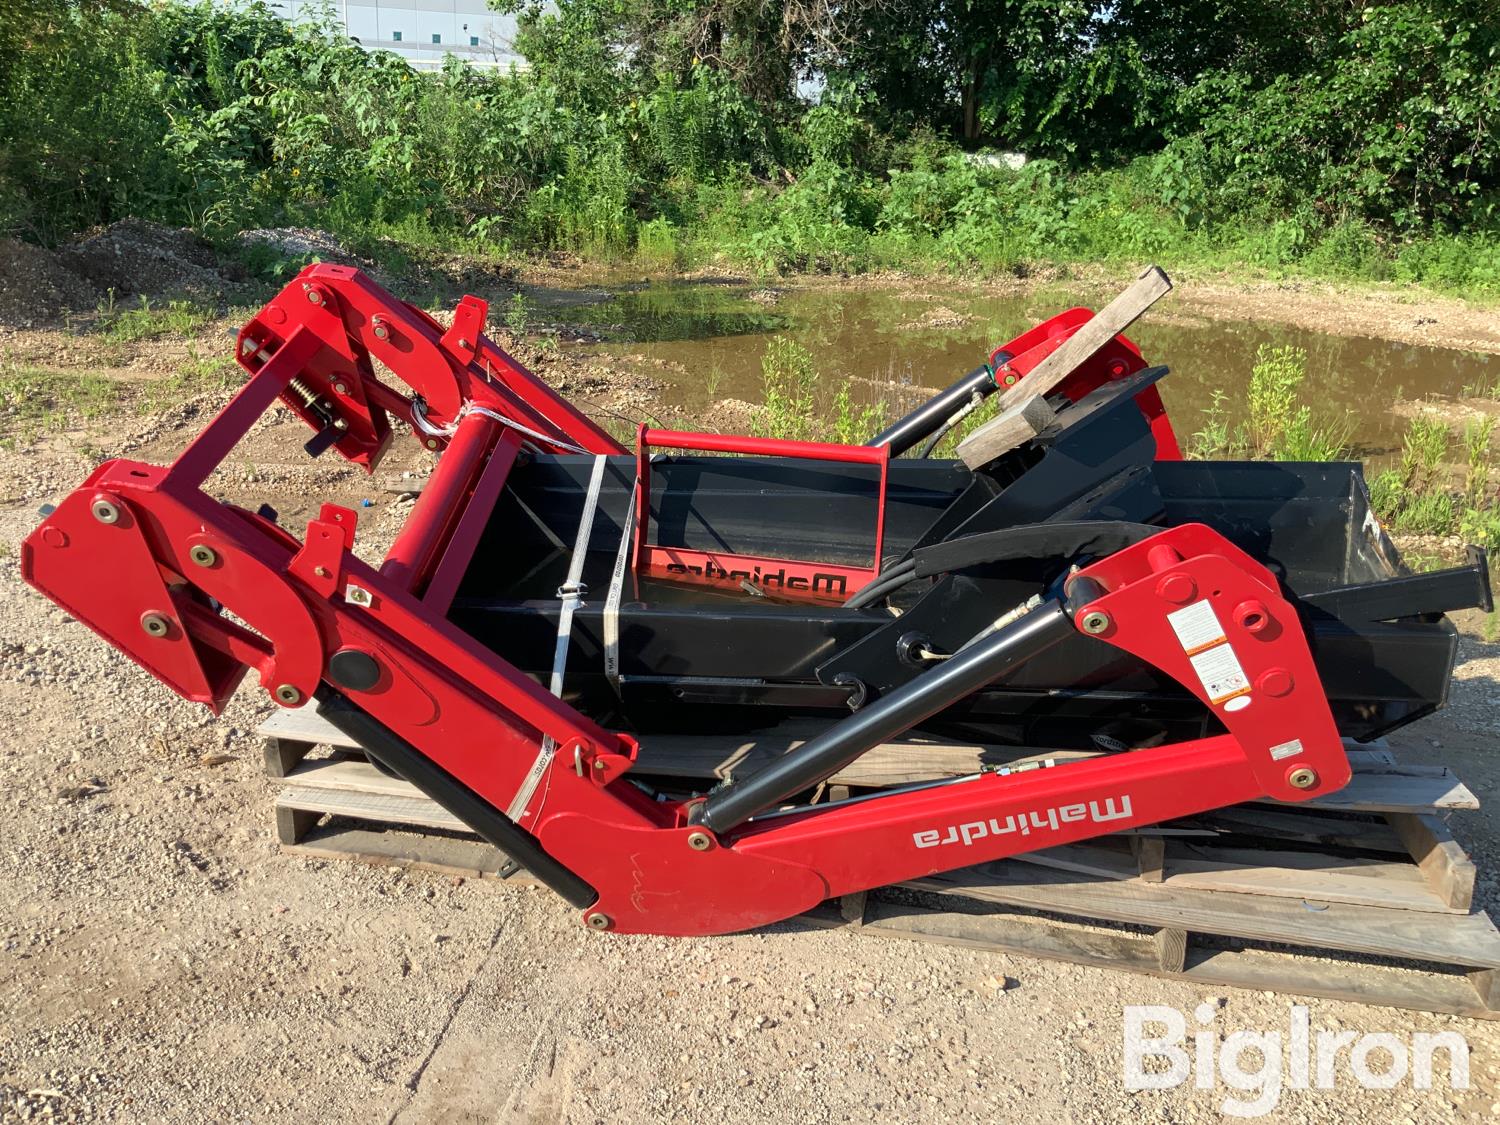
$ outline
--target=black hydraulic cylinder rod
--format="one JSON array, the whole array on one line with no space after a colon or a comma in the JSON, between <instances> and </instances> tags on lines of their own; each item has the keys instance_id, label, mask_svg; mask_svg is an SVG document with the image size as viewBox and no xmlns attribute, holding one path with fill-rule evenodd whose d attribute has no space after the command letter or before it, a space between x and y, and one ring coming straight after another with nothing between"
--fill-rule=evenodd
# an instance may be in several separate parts
<instances>
[{"instance_id":1,"label":"black hydraulic cylinder rod","mask_svg":"<svg viewBox=\"0 0 1500 1125\"><path fill-rule=\"evenodd\" d=\"M721 834L832 775L877 745L904 732L1077 632L1061 600L1053 598L994 632L746 778L719 789L693 808L690 821Z\"/></svg>"},{"instance_id":2,"label":"black hydraulic cylinder rod","mask_svg":"<svg viewBox=\"0 0 1500 1125\"><path fill-rule=\"evenodd\" d=\"M536 838L420 752L400 736L343 695L323 687L318 694L318 713L359 745L372 758L419 789L576 908L585 909L598 899L597 891L574 872L544 851Z\"/></svg>"},{"instance_id":3,"label":"black hydraulic cylinder rod","mask_svg":"<svg viewBox=\"0 0 1500 1125\"><path fill-rule=\"evenodd\" d=\"M866 446L890 445L892 456L898 456L935 432L977 392L982 398L997 390L993 370L988 366L981 366L945 389L868 441Z\"/></svg>"}]
</instances>

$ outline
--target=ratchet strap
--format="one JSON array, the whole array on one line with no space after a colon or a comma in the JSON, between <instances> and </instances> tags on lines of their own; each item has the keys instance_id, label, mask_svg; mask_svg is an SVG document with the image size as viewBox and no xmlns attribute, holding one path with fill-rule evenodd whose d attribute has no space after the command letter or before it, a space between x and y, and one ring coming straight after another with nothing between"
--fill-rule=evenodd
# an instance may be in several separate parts
<instances>
[{"instance_id":1,"label":"ratchet strap","mask_svg":"<svg viewBox=\"0 0 1500 1125\"><path fill-rule=\"evenodd\" d=\"M607 459L607 455L595 455L589 486L576 536L568 573L557 593L561 603L549 690L555 696L562 697L574 615L588 589L581 580L597 509ZM556 745L550 736L544 735L536 759L506 811L506 815L514 821L522 816L556 749Z\"/></svg>"}]
</instances>

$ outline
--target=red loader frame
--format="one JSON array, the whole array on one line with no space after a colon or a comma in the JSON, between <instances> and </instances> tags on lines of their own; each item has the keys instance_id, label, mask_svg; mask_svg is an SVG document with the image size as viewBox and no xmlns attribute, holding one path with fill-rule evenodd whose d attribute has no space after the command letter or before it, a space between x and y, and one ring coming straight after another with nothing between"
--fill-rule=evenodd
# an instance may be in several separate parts
<instances>
[{"instance_id":1,"label":"red loader frame","mask_svg":"<svg viewBox=\"0 0 1500 1125\"><path fill-rule=\"evenodd\" d=\"M467 297L449 330L345 268L317 265L304 271L240 333L239 355L252 378L171 467L115 459L98 468L24 543L26 580L185 697L220 710L249 668L279 706L296 707L316 697L367 746L558 889L592 928L680 935L735 932L795 915L830 897L1258 798L1294 801L1336 790L1349 779L1349 766L1296 613L1267 569L1205 526L1175 526L1072 574L1065 591L903 688L844 720L767 771L705 800L656 802L627 780L638 748L630 736L601 728L450 624L443 615L520 449L620 455L621 447L483 336L484 303ZM1052 768L981 775L830 805L780 811L776 794L914 724L1077 628L1156 666L1197 696L1226 731L1216 736ZM372 468L391 439L386 414L411 425L425 444L447 449L384 564L375 570L351 554L356 513L327 504L300 541L268 518L213 500L202 488L212 470L279 396L346 457ZM406 396L377 381L371 359L380 359L413 389ZM773 452L773 445L734 437L734 451Z\"/></svg>"}]
</instances>

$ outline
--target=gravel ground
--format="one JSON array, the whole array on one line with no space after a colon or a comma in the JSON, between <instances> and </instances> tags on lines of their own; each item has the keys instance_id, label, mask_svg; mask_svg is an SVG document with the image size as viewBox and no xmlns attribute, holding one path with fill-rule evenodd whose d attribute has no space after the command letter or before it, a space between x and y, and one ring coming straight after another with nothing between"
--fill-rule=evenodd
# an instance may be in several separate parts
<instances>
[{"instance_id":1,"label":"gravel ground","mask_svg":"<svg viewBox=\"0 0 1500 1125\"><path fill-rule=\"evenodd\" d=\"M748 935L683 941L589 933L546 891L278 855L255 727L271 706L247 686L219 720L177 698L20 582L17 548L43 504L74 486L91 466L83 447L164 461L203 423L205 403L146 420L126 413L0 455L0 711L10 726L0 761L0 1120L274 1121L296 1119L395 1122L678 1120L1216 1120L1230 1088L1127 1092L1122 1081L1122 1008L1163 1003L1188 1014L1207 1001L1210 1032L1286 1030L1290 1004L1307 1003L1313 1030L1462 1033L1472 1050L1469 1088L1361 1090L1343 1066L1333 1090L1285 1090L1268 1120L1489 1120L1499 1111L1500 1028L1483 1022L1236 990L1222 991L1018 957L868 938L789 923ZM399 522L399 501L338 464L300 460L303 431L284 417L262 423L211 488L238 503L269 501L293 528L323 499L374 506L362 512L362 550L376 555ZM1432 761L1447 761L1483 799L1498 797L1488 742L1500 715L1500 646L1485 641L1472 619L1450 709L1422 726ZM1487 872L1500 871L1500 833L1487 811L1458 816L1453 826ZM421 471L420 455L402 451L393 471ZM1479 897L1492 910L1500 896L1489 873Z\"/></svg>"}]
</instances>

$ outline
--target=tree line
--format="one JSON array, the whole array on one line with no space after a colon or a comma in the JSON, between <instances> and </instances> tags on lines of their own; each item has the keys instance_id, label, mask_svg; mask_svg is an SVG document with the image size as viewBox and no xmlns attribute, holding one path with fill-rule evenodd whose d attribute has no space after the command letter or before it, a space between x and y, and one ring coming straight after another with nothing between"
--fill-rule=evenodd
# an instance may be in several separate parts
<instances>
[{"instance_id":1,"label":"tree line","mask_svg":"<svg viewBox=\"0 0 1500 1125\"><path fill-rule=\"evenodd\" d=\"M1412 277L1452 285L1500 286L1495 236L1500 186L1500 9L1490 0L1268 0L1264 3L1040 0L493 0L518 17L526 71L497 74L451 62L436 74L419 74L393 55L361 50L328 24L286 25L265 8L141 4L134 0L13 0L9 35L0 42L0 230L46 242L127 214L195 226L212 236L244 226L313 221L350 235L525 251L556 248L669 262L715 253L776 269L861 268L914 262L1013 270L1029 261L1175 253L1187 260ZM1024 153L1020 170L985 154Z\"/></svg>"}]
</instances>

